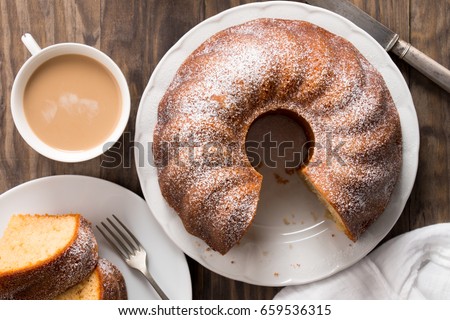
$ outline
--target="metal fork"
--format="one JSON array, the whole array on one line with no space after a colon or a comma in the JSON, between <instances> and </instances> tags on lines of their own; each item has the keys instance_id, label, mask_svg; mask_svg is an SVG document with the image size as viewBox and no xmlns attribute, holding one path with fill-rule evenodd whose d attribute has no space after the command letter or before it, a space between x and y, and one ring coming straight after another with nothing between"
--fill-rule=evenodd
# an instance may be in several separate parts
<instances>
[{"instance_id":1,"label":"metal fork","mask_svg":"<svg viewBox=\"0 0 450 320\"><path fill-rule=\"evenodd\" d=\"M96 226L99 231L126 263L131 267L141 272L146 278L155 290L161 299L165 300L169 299L153 278L148 269L146 256L148 255L141 244L129 229L113 214L114 219L119 223L123 230L122 230L109 218L106 219L116 232L115 232L103 222L100 223L109 234L108 236L97 224Z\"/></svg>"}]
</instances>

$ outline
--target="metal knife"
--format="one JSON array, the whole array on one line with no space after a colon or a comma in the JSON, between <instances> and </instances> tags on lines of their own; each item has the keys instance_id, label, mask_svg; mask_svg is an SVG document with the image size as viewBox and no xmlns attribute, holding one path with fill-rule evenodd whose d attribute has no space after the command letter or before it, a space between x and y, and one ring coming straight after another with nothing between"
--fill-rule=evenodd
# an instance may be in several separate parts
<instances>
[{"instance_id":1,"label":"metal knife","mask_svg":"<svg viewBox=\"0 0 450 320\"><path fill-rule=\"evenodd\" d=\"M419 71L424 75L450 93L450 70L441 65L414 47L409 43L400 39L398 34L388 28L360 9L351 3L345 0L305 0L306 3L312 5L327 9L336 13L348 19L367 32L387 51L392 52Z\"/></svg>"}]
</instances>

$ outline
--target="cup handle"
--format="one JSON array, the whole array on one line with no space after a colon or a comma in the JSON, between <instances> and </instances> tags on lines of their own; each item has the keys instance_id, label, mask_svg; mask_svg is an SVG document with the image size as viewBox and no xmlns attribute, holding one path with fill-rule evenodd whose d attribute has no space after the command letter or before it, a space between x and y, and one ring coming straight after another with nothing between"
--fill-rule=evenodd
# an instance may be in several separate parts
<instances>
[{"instance_id":1,"label":"cup handle","mask_svg":"<svg viewBox=\"0 0 450 320\"><path fill-rule=\"evenodd\" d=\"M41 51L41 48L32 36L31 34L27 33L25 33L21 38L22 41L28 50L31 54L32 55L34 55Z\"/></svg>"}]
</instances>

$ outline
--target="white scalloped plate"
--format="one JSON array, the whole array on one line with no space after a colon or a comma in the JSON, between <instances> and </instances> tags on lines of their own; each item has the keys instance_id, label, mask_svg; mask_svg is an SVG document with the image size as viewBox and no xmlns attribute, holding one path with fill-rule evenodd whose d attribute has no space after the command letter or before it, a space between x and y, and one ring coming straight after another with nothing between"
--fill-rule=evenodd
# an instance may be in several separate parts
<instances>
[{"instance_id":1,"label":"white scalloped plate","mask_svg":"<svg viewBox=\"0 0 450 320\"><path fill-rule=\"evenodd\" d=\"M298 3L278 1L243 5L223 12L202 22L187 33L167 52L153 73L142 97L137 118L135 141L145 149L135 149L137 169L144 195L152 212L168 235L184 252L207 268L224 276L256 285L279 286L307 283L324 278L350 266L365 256L382 240L395 224L403 209L412 189L418 166L419 134L417 117L409 90L399 70L379 44L365 32L346 19L326 10ZM149 144L153 139L153 131L156 123L158 104L178 68L188 55L209 37L221 30L253 19L261 17L307 20L345 38L354 44L362 53L382 74L390 90L400 116L403 138L403 165L399 181L393 194L392 199L382 216L374 223L358 242L353 243L346 238L327 217L325 209L307 189L297 176L288 176L282 171L278 172L290 182L281 186L271 174L265 176L261 200L254 223L240 243L224 256L210 250L204 242L187 233L175 211L169 207L160 192L156 171L149 161L152 157Z\"/></svg>"},{"instance_id":2,"label":"white scalloped plate","mask_svg":"<svg viewBox=\"0 0 450 320\"><path fill-rule=\"evenodd\" d=\"M143 199L131 191L111 182L93 177L73 175L61 175L42 178L26 182L0 195L0 237L6 227L11 215L20 213L43 214L80 213L94 225L99 223L114 214L130 228L149 253L148 258L149 267L154 277L161 287L171 299L192 299L191 281L188 267L185 256L165 234L149 211L148 207ZM128 300L159 300L158 296L145 279L139 272L128 267L101 235L95 227L94 231L99 247L99 256L111 261L119 268L123 275L127 286Z\"/></svg>"}]
</instances>

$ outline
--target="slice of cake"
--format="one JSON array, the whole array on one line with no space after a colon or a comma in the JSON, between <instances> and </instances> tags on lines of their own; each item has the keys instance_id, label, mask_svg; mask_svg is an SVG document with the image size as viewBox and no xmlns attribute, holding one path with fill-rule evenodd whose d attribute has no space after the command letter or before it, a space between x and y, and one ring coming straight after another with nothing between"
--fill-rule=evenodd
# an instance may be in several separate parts
<instances>
[{"instance_id":1,"label":"slice of cake","mask_svg":"<svg viewBox=\"0 0 450 320\"><path fill-rule=\"evenodd\" d=\"M68 289L82 281L91 274L98 261L98 247L90 223L79 214L67 214L65 215L16 215L12 216L2 238L0 240L0 299L51 299L64 292Z\"/></svg>"},{"instance_id":2,"label":"slice of cake","mask_svg":"<svg viewBox=\"0 0 450 320\"><path fill-rule=\"evenodd\" d=\"M55 298L58 300L127 300L127 293L124 279L118 268L109 261L105 259L99 259L97 266L89 277Z\"/></svg>"}]
</instances>

